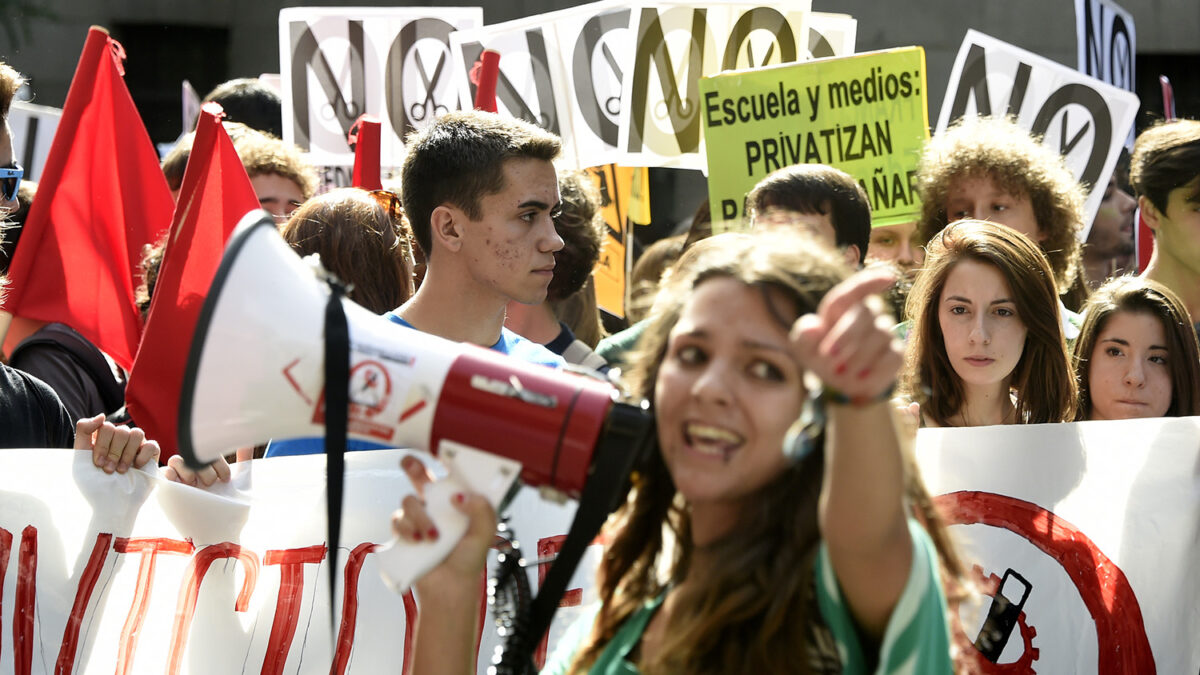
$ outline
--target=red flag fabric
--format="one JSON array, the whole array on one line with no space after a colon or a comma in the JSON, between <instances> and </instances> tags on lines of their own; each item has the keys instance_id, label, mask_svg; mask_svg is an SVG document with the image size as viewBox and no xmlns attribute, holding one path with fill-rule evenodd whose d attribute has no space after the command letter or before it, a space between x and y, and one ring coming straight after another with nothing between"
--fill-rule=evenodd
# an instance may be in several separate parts
<instances>
[{"instance_id":1,"label":"red flag fabric","mask_svg":"<svg viewBox=\"0 0 1200 675\"><path fill-rule=\"evenodd\" d=\"M258 200L240 159L220 120L223 115L219 104L209 103L202 107L174 218L153 294L145 330L126 390L126 401L131 417L162 447L164 458L177 452L176 429L180 391L192 338L203 303L219 265L228 238L242 217L259 207Z\"/></svg>"},{"instance_id":2,"label":"red flag fabric","mask_svg":"<svg viewBox=\"0 0 1200 675\"><path fill-rule=\"evenodd\" d=\"M358 118L349 135L349 142L355 146L355 158L351 185L368 190L382 190L381 173L381 123L378 118L364 113Z\"/></svg>"},{"instance_id":3,"label":"red flag fabric","mask_svg":"<svg viewBox=\"0 0 1200 675\"><path fill-rule=\"evenodd\" d=\"M493 50L484 50L472 70L471 75L477 86L474 104L475 109L493 113L498 112L496 97L496 88L499 74L498 65L500 58L500 54Z\"/></svg>"},{"instance_id":4,"label":"red flag fabric","mask_svg":"<svg viewBox=\"0 0 1200 675\"><path fill-rule=\"evenodd\" d=\"M123 49L103 28L90 28L39 183L39 188L22 233L21 241L9 271L10 289L4 308L13 315L37 320L66 323L90 340L125 369L131 367L143 324L134 297L143 246L154 241L168 227L174 206L155 151L122 77Z\"/></svg>"}]
</instances>

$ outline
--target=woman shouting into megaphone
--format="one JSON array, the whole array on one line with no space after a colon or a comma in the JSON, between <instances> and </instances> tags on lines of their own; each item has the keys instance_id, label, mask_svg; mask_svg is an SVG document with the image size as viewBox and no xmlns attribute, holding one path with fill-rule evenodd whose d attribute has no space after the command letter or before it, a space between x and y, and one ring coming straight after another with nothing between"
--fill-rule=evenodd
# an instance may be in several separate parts
<instances>
[{"instance_id":1,"label":"woman shouting into megaphone","mask_svg":"<svg viewBox=\"0 0 1200 675\"><path fill-rule=\"evenodd\" d=\"M850 277L835 253L806 235L718 235L696 245L683 256L661 291L626 384L654 405L658 448L608 526L606 548L598 574L599 605L558 642L544 673L845 673L890 672L901 663L912 673L952 672L945 586L956 596L958 564L896 432L889 400L902 359L876 294L893 282L886 275L867 271ZM469 531L446 561L416 584L421 597L438 599L421 606L412 673L472 673L481 574L496 518L484 498L463 493L454 500L470 518ZM418 497L408 497L392 522L397 535L410 542L439 536ZM419 489L431 480L418 460L407 459L404 467Z\"/></svg>"}]
</instances>

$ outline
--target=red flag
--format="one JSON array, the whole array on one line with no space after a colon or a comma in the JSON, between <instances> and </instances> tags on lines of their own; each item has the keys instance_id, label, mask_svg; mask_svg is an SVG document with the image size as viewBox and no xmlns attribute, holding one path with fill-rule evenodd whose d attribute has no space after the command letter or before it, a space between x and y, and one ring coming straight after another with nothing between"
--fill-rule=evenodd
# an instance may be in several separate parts
<instances>
[{"instance_id":1,"label":"red flag","mask_svg":"<svg viewBox=\"0 0 1200 675\"><path fill-rule=\"evenodd\" d=\"M126 369L131 366L143 325L133 297L143 246L154 241L170 222L173 205L155 150L122 78L123 48L100 27L90 28L39 183L38 197L33 201L9 275L11 286L4 309L15 316L69 324Z\"/></svg>"},{"instance_id":2,"label":"red flag","mask_svg":"<svg viewBox=\"0 0 1200 675\"><path fill-rule=\"evenodd\" d=\"M381 173L381 123L378 118L367 114L362 114L351 129L348 139L355 149L355 158L353 170L352 185L369 190L382 190Z\"/></svg>"},{"instance_id":3,"label":"red flag","mask_svg":"<svg viewBox=\"0 0 1200 675\"><path fill-rule=\"evenodd\" d=\"M219 104L209 103L202 107L189 160L186 167L173 223L156 283L146 327L126 391L126 402L132 417L163 449L164 458L176 452L178 400L192 338L202 305L218 267L227 240L241 218L248 212L259 208L258 200L240 159L220 120L223 115Z\"/></svg>"},{"instance_id":4,"label":"red flag","mask_svg":"<svg viewBox=\"0 0 1200 675\"><path fill-rule=\"evenodd\" d=\"M496 97L496 88L499 74L498 65L500 58L500 54L493 50L484 50L470 73L471 80L477 85L474 105L475 109L493 113L498 112Z\"/></svg>"}]
</instances>

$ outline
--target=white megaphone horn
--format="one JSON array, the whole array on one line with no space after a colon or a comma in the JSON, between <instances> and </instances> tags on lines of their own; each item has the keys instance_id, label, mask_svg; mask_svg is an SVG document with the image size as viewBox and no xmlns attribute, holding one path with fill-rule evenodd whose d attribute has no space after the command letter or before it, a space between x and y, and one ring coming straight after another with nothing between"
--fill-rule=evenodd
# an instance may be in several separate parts
<instances>
[{"instance_id":1,"label":"white megaphone horn","mask_svg":"<svg viewBox=\"0 0 1200 675\"><path fill-rule=\"evenodd\" d=\"M449 501L465 487L487 496L496 508L518 476L525 484L579 497L597 465L621 465L627 474L631 461L601 460L597 446L617 445L620 455L634 455L650 435L651 419L644 407L617 402L617 390L603 381L519 361L488 349L450 341L404 327L343 299L350 337L348 436L393 446L431 451L450 469L451 479L434 482L426 491L426 504L441 534L437 541L409 544L403 555L381 555L380 566L393 588L404 589L445 557L465 531L466 519ZM324 311L331 292L318 263L300 257L283 241L270 217L256 210L244 217L230 239L198 320L180 396L178 443L180 453L191 466L204 466L236 448L269 440L324 436Z\"/></svg>"}]
</instances>

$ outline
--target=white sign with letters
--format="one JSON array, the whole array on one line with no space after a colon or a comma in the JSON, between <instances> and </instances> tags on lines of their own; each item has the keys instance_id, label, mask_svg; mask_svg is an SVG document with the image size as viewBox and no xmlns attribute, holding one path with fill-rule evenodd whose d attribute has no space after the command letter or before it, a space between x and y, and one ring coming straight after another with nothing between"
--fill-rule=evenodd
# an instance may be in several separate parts
<instances>
[{"instance_id":1,"label":"white sign with letters","mask_svg":"<svg viewBox=\"0 0 1200 675\"><path fill-rule=\"evenodd\" d=\"M1069 168L1088 191L1084 209L1081 241L1085 240L1101 201L1110 175L1136 115L1139 104L1137 96L1032 53L970 29L966 35L955 62L936 128L940 133L954 120L970 115L1014 116L1019 126L1043 137L1043 142L1063 155Z\"/></svg>"},{"instance_id":2,"label":"white sign with letters","mask_svg":"<svg viewBox=\"0 0 1200 675\"><path fill-rule=\"evenodd\" d=\"M450 33L483 25L482 9L477 7L428 8L410 7L382 8L324 8L295 7L280 10L279 29L284 139L299 146L316 166L353 166L353 154L347 142L347 134L358 117L367 112L382 119L381 159L384 167L398 166L403 156L403 138L411 131L429 124L439 115L462 106L450 75Z\"/></svg>"},{"instance_id":3,"label":"white sign with letters","mask_svg":"<svg viewBox=\"0 0 1200 675\"><path fill-rule=\"evenodd\" d=\"M397 465L404 451L386 450L347 453L337 592L331 619L326 521L324 455L285 457L234 464L232 481L207 491L169 482L141 471L109 476L96 468L85 450L0 450L0 620L5 631L0 673L235 673L246 672L320 674L402 672L420 605L430 599L392 593L381 581L373 546L391 540L390 515L412 487ZM552 558L573 516L574 506L549 503L527 488L514 500L511 523L528 560ZM591 579L598 555L589 551L563 599L566 606L594 600ZM482 675L499 640L489 619L479 650ZM556 639L580 609L564 606L551 627L550 640ZM539 566L530 567L531 587L537 590Z\"/></svg>"},{"instance_id":4,"label":"white sign with letters","mask_svg":"<svg viewBox=\"0 0 1200 675\"><path fill-rule=\"evenodd\" d=\"M1132 14L1110 0L1076 0L1076 11L1078 70L1118 88L1132 92L1136 92L1136 32ZM1131 149L1134 141L1134 130L1131 129L1125 145Z\"/></svg>"}]
</instances>

